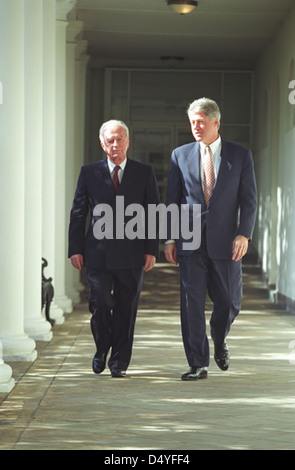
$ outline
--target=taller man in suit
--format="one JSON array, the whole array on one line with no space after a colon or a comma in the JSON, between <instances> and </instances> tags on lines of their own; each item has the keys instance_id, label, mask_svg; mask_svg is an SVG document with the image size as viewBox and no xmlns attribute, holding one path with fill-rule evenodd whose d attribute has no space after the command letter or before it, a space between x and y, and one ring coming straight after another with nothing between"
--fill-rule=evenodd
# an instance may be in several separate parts
<instances>
[{"instance_id":1,"label":"taller man in suit","mask_svg":"<svg viewBox=\"0 0 295 470\"><path fill-rule=\"evenodd\" d=\"M94 372L99 374L106 368L107 354L111 351L108 363L112 377L124 377L131 359L135 323L143 276L143 272L153 268L158 252L158 239L148 239L144 234L126 235L125 229L131 220L131 212L125 209L140 206L146 212L149 204L158 204L159 200L157 182L151 166L126 158L129 145L129 132L127 126L121 121L112 120L103 124L100 130L100 142L107 156L105 160L85 165L81 169L71 213L69 232L69 256L74 267L80 270L85 264L90 292L89 297L89 307L91 314L91 328L96 348L96 352L92 362ZM86 224L89 208L91 213L91 220L86 234Z\"/></svg>"},{"instance_id":2,"label":"taller man in suit","mask_svg":"<svg viewBox=\"0 0 295 470\"><path fill-rule=\"evenodd\" d=\"M195 380L207 378L207 368L209 364L209 345L206 332L205 303L207 290L213 304L213 310L210 321L211 334L214 344L214 359L221 370L228 370L230 357L226 339L233 321L239 313L242 294L242 274L241 259L246 254L253 231L256 215L256 186L252 156L249 150L239 145L225 141L219 136L220 114L218 105L210 99L202 98L193 102L187 110L192 132L196 142L181 146L173 151L168 179L167 204L188 204L193 217L193 204L201 204L201 243L199 249L192 251L184 250L182 237L175 241L168 240L165 247L166 260L173 264L179 263L181 284L181 322L184 347L190 369L182 375L182 380Z\"/></svg>"}]
</instances>

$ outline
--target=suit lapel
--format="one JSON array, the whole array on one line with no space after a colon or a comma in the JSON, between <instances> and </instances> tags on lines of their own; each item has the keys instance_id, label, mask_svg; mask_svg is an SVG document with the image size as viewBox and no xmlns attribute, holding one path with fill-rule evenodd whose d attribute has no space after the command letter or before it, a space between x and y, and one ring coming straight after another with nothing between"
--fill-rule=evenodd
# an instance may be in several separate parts
<instances>
[{"instance_id":1,"label":"suit lapel","mask_svg":"<svg viewBox=\"0 0 295 470\"><path fill-rule=\"evenodd\" d=\"M210 201L209 205L213 203L214 201L218 196L218 194L222 189L226 183L227 180L230 175L231 167L230 157L227 153L226 147L226 143L222 139L221 160L218 175L215 187L214 188Z\"/></svg>"},{"instance_id":2,"label":"suit lapel","mask_svg":"<svg viewBox=\"0 0 295 470\"><path fill-rule=\"evenodd\" d=\"M111 197L115 195L115 191L113 185L112 178L110 174L107 159L98 162L93 174L95 183L95 186L99 192L100 193L102 192L109 197Z\"/></svg>"},{"instance_id":3,"label":"suit lapel","mask_svg":"<svg viewBox=\"0 0 295 470\"><path fill-rule=\"evenodd\" d=\"M191 181L193 186L196 188L197 194L197 200L200 197L204 198L203 194L201 178L200 171L200 147L199 143L196 142L187 158L186 165L188 173L189 171L189 176L188 181Z\"/></svg>"},{"instance_id":4,"label":"suit lapel","mask_svg":"<svg viewBox=\"0 0 295 470\"><path fill-rule=\"evenodd\" d=\"M134 174L132 161L128 157L127 160L122 179L118 189L117 195L124 194L129 186L132 186L132 183Z\"/></svg>"}]
</instances>

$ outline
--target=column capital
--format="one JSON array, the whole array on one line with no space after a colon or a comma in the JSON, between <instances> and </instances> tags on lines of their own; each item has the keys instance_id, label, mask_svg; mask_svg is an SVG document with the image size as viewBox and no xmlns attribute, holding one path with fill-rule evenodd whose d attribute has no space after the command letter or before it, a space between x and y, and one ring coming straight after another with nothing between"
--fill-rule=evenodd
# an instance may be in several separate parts
<instances>
[{"instance_id":1,"label":"column capital","mask_svg":"<svg viewBox=\"0 0 295 470\"><path fill-rule=\"evenodd\" d=\"M75 8L77 0L56 0L56 18L57 20L66 21L67 19L67 15Z\"/></svg>"},{"instance_id":2,"label":"column capital","mask_svg":"<svg viewBox=\"0 0 295 470\"><path fill-rule=\"evenodd\" d=\"M77 41L76 56L76 60L82 60L86 54L87 52L88 45L88 41L86 40L79 40Z\"/></svg>"},{"instance_id":3,"label":"column capital","mask_svg":"<svg viewBox=\"0 0 295 470\"><path fill-rule=\"evenodd\" d=\"M68 43L76 43L76 40L79 35L82 31L84 26L84 23L81 21L70 21L67 26L67 35L66 39Z\"/></svg>"}]
</instances>

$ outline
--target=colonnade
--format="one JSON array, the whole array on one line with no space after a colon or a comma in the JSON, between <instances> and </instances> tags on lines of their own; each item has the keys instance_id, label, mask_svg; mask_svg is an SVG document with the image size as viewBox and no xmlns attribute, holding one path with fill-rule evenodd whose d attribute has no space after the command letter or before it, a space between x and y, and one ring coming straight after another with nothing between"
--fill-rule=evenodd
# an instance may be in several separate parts
<instances>
[{"instance_id":1,"label":"colonnade","mask_svg":"<svg viewBox=\"0 0 295 470\"><path fill-rule=\"evenodd\" d=\"M67 259L67 229L71 203L78 173L83 160L85 87L87 64L87 42L80 40L83 24L75 20L75 0L0 0L0 73L1 91L0 114L0 212L1 216L0 235L1 270L0 291L0 393L7 393L14 387L13 361L34 361L37 355L36 341L49 341L52 337L52 330L41 311L41 259L46 257L48 264L45 273L46 277L52 277L55 294L50 313L57 324L64 322L64 314L72 312L74 302L79 301L79 278Z\"/></svg>"}]
</instances>

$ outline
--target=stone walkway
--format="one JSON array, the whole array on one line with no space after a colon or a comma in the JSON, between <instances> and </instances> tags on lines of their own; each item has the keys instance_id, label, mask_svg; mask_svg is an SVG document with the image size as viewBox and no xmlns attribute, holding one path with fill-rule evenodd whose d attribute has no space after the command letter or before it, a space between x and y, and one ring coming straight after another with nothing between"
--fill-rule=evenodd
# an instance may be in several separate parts
<instances>
[{"instance_id":1,"label":"stone walkway","mask_svg":"<svg viewBox=\"0 0 295 470\"><path fill-rule=\"evenodd\" d=\"M182 452L192 450L252 450L295 449L295 317L270 303L262 284L259 269L248 261L244 268L244 294L243 309L233 327L228 340L231 353L231 365L227 372L220 371L212 358L207 379L197 382L181 382L180 377L187 369L181 338L179 319L178 269L160 262L155 269L146 275L137 322L132 362L125 379L112 379L108 370L98 376L92 374L91 365L94 348L89 326L89 315L86 302L78 306L72 314L66 316L65 324L53 327L54 337L49 343L38 342L38 357L34 363L12 363L16 387L7 395L0 395L0 450L140 450L153 451L174 450ZM211 306L208 301L208 320Z\"/></svg>"}]
</instances>

